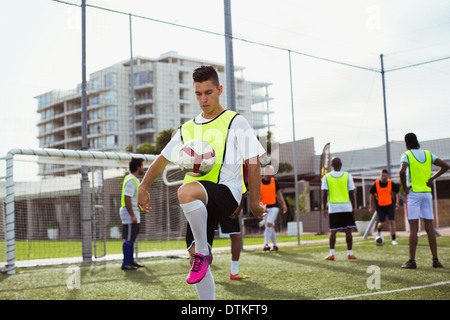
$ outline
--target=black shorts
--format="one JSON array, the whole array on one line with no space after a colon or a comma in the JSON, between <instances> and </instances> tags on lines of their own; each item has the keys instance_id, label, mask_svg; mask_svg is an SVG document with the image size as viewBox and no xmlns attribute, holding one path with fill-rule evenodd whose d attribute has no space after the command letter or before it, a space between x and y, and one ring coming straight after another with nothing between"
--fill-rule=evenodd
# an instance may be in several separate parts
<instances>
[{"instance_id":1,"label":"black shorts","mask_svg":"<svg viewBox=\"0 0 450 320\"><path fill-rule=\"evenodd\" d=\"M135 242L139 232L139 224L137 223L134 224L132 223L128 224L123 224L122 233L122 238L126 241L130 243L134 243Z\"/></svg>"},{"instance_id":2,"label":"black shorts","mask_svg":"<svg viewBox=\"0 0 450 320\"><path fill-rule=\"evenodd\" d=\"M208 181L198 181L205 188L208 197L208 201L206 206L208 214L207 225L207 238L208 244L212 247L215 231L220 220L220 219L230 217L239 205L228 187L222 184L218 184ZM188 249L192 246L194 239L189 223L187 224L186 239L186 244Z\"/></svg>"},{"instance_id":3,"label":"black shorts","mask_svg":"<svg viewBox=\"0 0 450 320\"><path fill-rule=\"evenodd\" d=\"M388 206L377 206L377 215L379 222L385 222L386 218L386 216L390 219L388 220L394 221L395 219L395 212L393 204Z\"/></svg>"},{"instance_id":4,"label":"black shorts","mask_svg":"<svg viewBox=\"0 0 450 320\"><path fill-rule=\"evenodd\" d=\"M343 230L350 228L356 228L353 212L336 212L338 213L333 213L329 214L329 219L330 231Z\"/></svg>"},{"instance_id":5,"label":"black shorts","mask_svg":"<svg viewBox=\"0 0 450 320\"><path fill-rule=\"evenodd\" d=\"M239 234L240 232L240 225L239 220L237 217L233 219L229 217L223 217L219 219L219 222L222 234ZM216 227L216 231L218 229L217 225Z\"/></svg>"}]
</instances>

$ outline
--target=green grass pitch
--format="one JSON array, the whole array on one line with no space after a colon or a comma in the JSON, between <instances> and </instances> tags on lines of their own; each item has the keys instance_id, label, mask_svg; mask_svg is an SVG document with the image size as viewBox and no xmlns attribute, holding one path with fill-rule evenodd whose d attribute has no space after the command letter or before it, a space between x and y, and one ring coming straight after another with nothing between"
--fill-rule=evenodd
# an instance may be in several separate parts
<instances>
[{"instance_id":1,"label":"green grass pitch","mask_svg":"<svg viewBox=\"0 0 450 320\"><path fill-rule=\"evenodd\" d=\"M354 241L353 253L357 256L357 260L347 260L345 243L339 241L336 246L336 261L323 260L328 253L328 244L312 244L290 247L281 247L279 252L264 252L260 249L242 251L239 271L251 275L250 279L235 281L229 280L231 253L219 253L214 255L212 270L216 285L216 298L222 300L309 300L332 299L383 300L450 300L450 237L438 237L438 254L444 268L431 268L431 256L426 237L420 237L416 260L418 268L414 270L405 270L400 267L408 258L408 238L398 238L399 246L392 246L388 240L383 247L375 246L373 239ZM186 284L185 279L189 270L189 262L187 258L140 260L146 266L136 271L121 271L119 262L97 263L87 266L68 266L25 269L18 269L15 275L0 274L0 300L7 300L137 300L198 300L194 286ZM379 269L378 287L369 288L368 283L376 284L369 266L375 266ZM76 287L74 267L79 271L79 288Z\"/></svg>"}]
</instances>

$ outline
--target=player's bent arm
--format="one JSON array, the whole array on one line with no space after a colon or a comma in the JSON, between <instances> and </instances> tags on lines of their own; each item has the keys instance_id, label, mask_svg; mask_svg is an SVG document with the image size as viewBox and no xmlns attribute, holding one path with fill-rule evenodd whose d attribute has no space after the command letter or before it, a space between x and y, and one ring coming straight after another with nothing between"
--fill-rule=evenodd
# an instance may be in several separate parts
<instances>
[{"instance_id":1,"label":"player's bent arm","mask_svg":"<svg viewBox=\"0 0 450 320\"><path fill-rule=\"evenodd\" d=\"M150 196L147 190L157 177L161 175L169 162L163 155L159 155L153 162L147 170L144 177L140 183L138 190L138 207L145 212L148 212L151 208Z\"/></svg>"},{"instance_id":2,"label":"player's bent arm","mask_svg":"<svg viewBox=\"0 0 450 320\"><path fill-rule=\"evenodd\" d=\"M283 213L286 213L287 211L287 207L283 196L280 189L279 191L278 189L277 194L277 199L279 199L282 206Z\"/></svg>"},{"instance_id":3,"label":"player's bent arm","mask_svg":"<svg viewBox=\"0 0 450 320\"><path fill-rule=\"evenodd\" d=\"M261 217L265 211L264 206L260 203L261 189L261 169L260 165L259 156L245 160L248 167L248 173L249 177L248 182L249 186L248 187L250 195L249 194L250 208L255 217Z\"/></svg>"},{"instance_id":4,"label":"player's bent arm","mask_svg":"<svg viewBox=\"0 0 450 320\"><path fill-rule=\"evenodd\" d=\"M432 163L435 165L440 167L439 171L436 172L429 180L427 184L430 187L435 179L442 175L444 173L449 169L449 165L444 161L438 158Z\"/></svg>"}]
</instances>

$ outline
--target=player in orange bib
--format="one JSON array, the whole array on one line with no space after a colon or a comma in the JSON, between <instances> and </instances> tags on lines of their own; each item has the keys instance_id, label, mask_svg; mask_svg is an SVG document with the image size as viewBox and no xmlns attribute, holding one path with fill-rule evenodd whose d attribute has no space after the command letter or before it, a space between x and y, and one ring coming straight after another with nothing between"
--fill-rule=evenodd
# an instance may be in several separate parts
<instances>
[{"instance_id":1,"label":"player in orange bib","mask_svg":"<svg viewBox=\"0 0 450 320\"><path fill-rule=\"evenodd\" d=\"M369 212L373 214L374 210L373 203L376 203L377 216L379 222L377 226L378 235L381 235L381 231L385 224L386 216L388 217L390 226L390 231L392 239L392 245L398 245L396 238L395 210L397 210L399 206L399 185L393 182L389 178L389 174L387 169L382 169L380 179L377 179L370 190L369 207Z\"/></svg>"},{"instance_id":2,"label":"player in orange bib","mask_svg":"<svg viewBox=\"0 0 450 320\"><path fill-rule=\"evenodd\" d=\"M274 177L275 172L272 166L269 165L264 168L262 180L261 185L261 202L266 205L267 210L267 214L264 218L265 228L264 238L265 244L263 250L266 251L270 251L269 241L272 241L273 245L272 250L277 251L278 249L276 237L275 226L275 221L277 217L279 209L278 200L281 204L284 215L287 211L287 207L280 189L278 182Z\"/></svg>"}]
</instances>

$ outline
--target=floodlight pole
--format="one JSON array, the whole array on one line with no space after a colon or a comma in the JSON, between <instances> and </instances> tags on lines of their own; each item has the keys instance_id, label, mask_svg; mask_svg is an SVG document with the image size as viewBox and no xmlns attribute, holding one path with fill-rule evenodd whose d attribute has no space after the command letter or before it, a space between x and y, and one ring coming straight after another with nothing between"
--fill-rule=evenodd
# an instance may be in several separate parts
<instances>
[{"instance_id":1,"label":"floodlight pole","mask_svg":"<svg viewBox=\"0 0 450 320\"><path fill-rule=\"evenodd\" d=\"M131 97L132 119L132 152L135 153L136 151L137 146L136 131L136 121L135 102L134 81L134 73L133 69L134 63L132 41L132 17L130 13L129 15L129 19L130 41L130 85Z\"/></svg>"},{"instance_id":2,"label":"floodlight pole","mask_svg":"<svg viewBox=\"0 0 450 320\"><path fill-rule=\"evenodd\" d=\"M381 65L382 84L383 92L384 113L385 125L386 146L387 160L387 169L389 173L389 176L391 176L391 159L390 146L388 132L388 124L387 115L386 98L385 79L385 75L383 58L383 54L380 55Z\"/></svg>"},{"instance_id":3,"label":"floodlight pole","mask_svg":"<svg viewBox=\"0 0 450 320\"><path fill-rule=\"evenodd\" d=\"M227 98L227 106L229 110L236 111L236 92L235 87L234 64L233 47L232 38L233 40L232 33L231 8L230 0L224 0L224 9L225 31L225 41L226 61L225 65L226 71Z\"/></svg>"},{"instance_id":4,"label":"floodlight pole","mask_svg":"<svg viewBox=\"0 0 450 320\"><path fill-rule=\"evenodd\" d=\"M294 167L295 201L295 205L297 225L297 241L300 246L300 212L299 207L298 190L298 186L297 156L296 146L295 127L294 107L293 92L292 67L291 60L291 52L289 49L289 63L290 79L291 101L292 124L293 136L293 153Z\"/></svg>"},{"instance_id":5,"label":"floodlight pole","mask_svg":"<svg viewBox=\"0 0 450 320\"><path fill-rule=\"evenodd\" d=\"M82 251L83 263L92 263L92 228L91 224L92 220L91 202L90 195L90 190L88 174L89 169L87 165L82 165L81 170L81 188L80 201L81 229ZM82 0L82 77L82 122L82 144L81 148L84 152L88 149L87 128L87 92L86 69L86 0Z\"/></svg>"}]
</instances>

